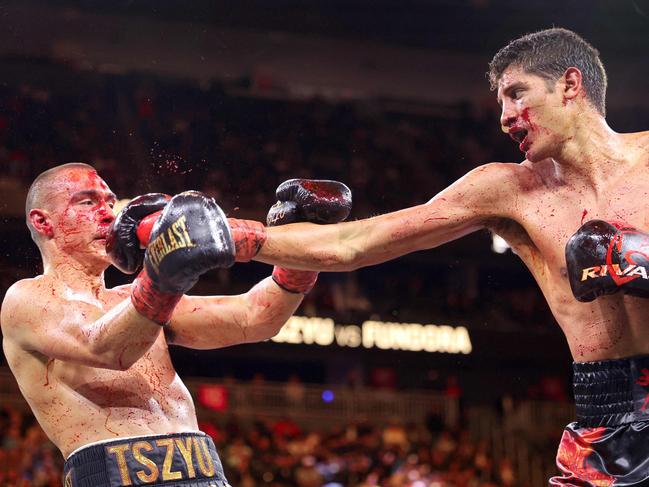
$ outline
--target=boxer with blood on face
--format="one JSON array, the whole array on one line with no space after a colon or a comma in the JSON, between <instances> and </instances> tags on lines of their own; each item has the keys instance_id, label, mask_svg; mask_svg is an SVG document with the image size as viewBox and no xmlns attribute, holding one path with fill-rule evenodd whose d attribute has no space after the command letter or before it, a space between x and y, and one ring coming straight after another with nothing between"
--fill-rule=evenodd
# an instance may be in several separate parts
<instances>
[{"instance_id":1,"label":"boxer with blood on face","mask_svg":"<svg viewBox=\"0 0 649 487\"><path fill-rule=\"evenodd\" d=\"M301 224L267 229L267 238L255 260L301 269L346 271L377 264L411 252L433 248L481 229L489 229L504 238L533 274L566 338L574 360L574 387L578 418L565 429L556 460L562 474L549 480L551 485L649 485L649 299L649 139L649 132L615 133L605 119L606 74L596 49L572 31L554 28L523 36L509 43L494 56L488 74L502 111L500 125L526 155L522 163L490 163L476 168L424 204L368 219L325 226Z\"/></svg>"},{"instance_id":2,"label":"boxer with blood on face","mask_svg":"<svg viewBox=\"0 0 649 487\"><path fill-rule=\"evenodd\" d=\"M212 199L191 190L175 196L147 195L134 199L116 217L113 207L117 198L92 167L78 162L52 168L39 176L29 189L26 205L26 222L43 260L43 275L17 282L7 291L0 314L5 356L23 394L41 426L66 459L64 485L79 487L139 485L228 486L212 440L199 431L192 398L171 364L168 346L173 344L196 349L210 349L264 340L276 334L315 283L317 272L275 268L274 273L240 296L190 296L186 294L205 271L233 265L238 253L255 253L255 233L262 224L228 219ZM104 285L104 270L115 260L132 272L145 265L133 284L110 289ZM141 219L161 209L154 224L148 228L143 249L136 234ZM347 207L326 222L341 221L349 212L349 200L344 200ZM318 207L318 197L314 192L308 203ZM324 208L331 208L332 202L323 200ZM238 229L234 238L229 224ZM305 216L296 221L314 221ZM273 218L277 225L286 220Z\"/></svg>"}]
</instances>

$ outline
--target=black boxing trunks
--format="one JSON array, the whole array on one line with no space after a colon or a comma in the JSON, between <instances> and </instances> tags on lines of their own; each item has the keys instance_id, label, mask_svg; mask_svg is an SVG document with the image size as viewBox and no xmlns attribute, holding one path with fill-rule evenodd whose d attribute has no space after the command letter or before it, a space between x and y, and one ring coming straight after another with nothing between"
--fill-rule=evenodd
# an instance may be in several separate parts
<instances>
[{"instance_id":1,"label":"black boxing trunks","mask_svg":"<svg viewBox=\"0 0 649 487\"><path fill-rule=\"evenodd\" d=\"M213 442L209 436L201 432L125 438L94 443L83 447L72 453L65 463L64 470L64 487L122 487L127 486L230 487L225 478L220 460Z\"/></svg>"},{"instance_id":2,"label":"black boxing trunks","mask_svg":"<svg viewBox=\"0 0 649 487\"><path fill-rule=\"evenodd\" d=\"M639 356L625 359L577 363L573 364L573 384L575 397L577 421L570 424L564 430L557 456L557 465L564 475L551 478L549 484L557 486L629 486L649 485L649 356Z\"/></svg>"}]
</instances>

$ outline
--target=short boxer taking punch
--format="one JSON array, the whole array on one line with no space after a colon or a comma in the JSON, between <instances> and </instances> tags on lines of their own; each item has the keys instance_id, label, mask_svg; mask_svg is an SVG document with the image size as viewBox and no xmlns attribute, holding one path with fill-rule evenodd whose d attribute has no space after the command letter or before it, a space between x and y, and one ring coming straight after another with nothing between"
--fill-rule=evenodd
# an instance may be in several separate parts
<instances>
[{"instance_id":1,"label":"short boxer taking punch","mask_svg":"<svg viewBox=\"0 0 649 487\"><path fill-rule=\"evenodd\" d=\"M43 257L43 275L16 282L6 293L0 316L5 356L24 396L41 426L65 457L64 485L68 487L167 486L228 486L212 439L199 431L192 398L173 368L167 346L173 344L200 350L268 339L276 334L315 283L316 273L279 268L242 296L191 296L185 295L205 271L249 260L261 244L263 224L227 219L214 200L191 190L172 197L160 194L143 195L130 202L116 217L113 211L115 196L91 166L74 162L41 173L29 189L26 205L27 226ZM314 187L306 201L315 212L299 220L333 224L349 214L350 194L341 183L305 181ZM130 274L144 267L133 284L107 289L104 283L104 271L112 262ZM337 185L344 195L337 202L317 196L319 184ZM330 209L340 204L340 210L332 216Z\"/></svg>"},{"instance_id":2,"label":"short boxer taking punch","mask_svg":"<svg viewBox=\"0 0 649 487\"><path fill-rule=\"evenodd\" d=\"M255 259L302 269L344 271L375 264L415 251L433 248L480 229L490 229L505 239L533 274L567 339L573 357L577 420L565 429L556 460L562 474L549 480L552 485L649 485L649 324L648 275L649 189L649 132L623 134L612 131L605 119L606 74L596 49L572 31L554 28L523 36L509 43L494 56L488 73L502 111L500 122L502 130L518 144L526 159L520 163L491 163L477 167L431 199L428 203L364 220L326 226L300 224L267 229L267 239Z\"/></svg>"}]
</instances>

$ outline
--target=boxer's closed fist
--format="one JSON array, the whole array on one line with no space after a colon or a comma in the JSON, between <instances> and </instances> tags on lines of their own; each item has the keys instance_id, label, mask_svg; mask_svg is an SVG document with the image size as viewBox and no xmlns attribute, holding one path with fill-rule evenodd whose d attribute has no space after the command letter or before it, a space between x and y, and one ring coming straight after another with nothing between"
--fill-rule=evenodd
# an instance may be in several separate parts
<instances>
[{"instance_id":1,"label":"boxer's closed fist","mask_svg":"<svg viewBox=\"0 0 649 487\"><path fill-rule=\"evenodd\" d=\"M649 297L649 234L620 223L611 223L600 220L592 220L587 222L571 237L566 246L566 259L570 284L574 295L579 301L586 302L591 301L600 296L612 294L621 290L627 294L640 297Z\"/></svg>"},{"instance_id":2,"label":"boxer's closed fist","mask_svg":"<svg viewBox=\"0 0 649 487\"><path fill-rule=\"evenodd\" d=\"M284 182L276 189L276 196L278 201L270 210L267 217L268 226L298 222L327 223L335 223L345 220L351 211L352 202L351 191L345 184L336 181L326 180L292 179Z\"/></svg>"},{"instance_id":3,"label":"boxer's closed fist","mask_svg":"<svg viewBox=\"0 0 649 487\"><path fill-rule=\"evenodd\" d=\"M165 323L170 319L173 309L182 295L193 287L201 275L211 269L229 267L234 264L235 250L233 240L225 215L213 199L194 191L188 191L172 197L153 226L144 259L144 269L134 284L132 296L132 301L136 309L145 316L161 324Z\"/></svg>"},{"instance_id":4,"label":"boxer's closed fist","mask_svg":"<svg viewBox=\"0 0 649 487\"><path fill-rule=\"evenodd\" d=\"M111 225L106 238L106 250L115 266L124 273L131 274L137 271L143 263L145 245L141 246L138 236L138 228L143 219L150 215L158 212L164 208L171 198L168 194L157 193L149 193L137 197L132 200L120 211Z\"/></svg>"}]
</instances>

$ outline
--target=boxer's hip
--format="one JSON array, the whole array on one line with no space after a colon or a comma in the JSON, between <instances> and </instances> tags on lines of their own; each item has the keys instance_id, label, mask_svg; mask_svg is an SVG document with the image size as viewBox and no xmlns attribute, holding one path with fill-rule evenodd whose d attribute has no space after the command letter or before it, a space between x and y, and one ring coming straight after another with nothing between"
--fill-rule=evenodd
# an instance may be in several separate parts
<instances>
[{"instance_id":1,"label":"boxer's hip","mask_svg":"<svg viewBox=\"0 0 649 487\"><path fill-rule=\"evenodd\" d=\"M72 453L65 463L64 472L64 487L71 487L173 486L192 487L229 487L224 475L221 463L211 438L200 432L124 438L95 443L81 448Z\"/></svg>"},{"instance_id":2,"label":"boxer's hip","mask_svg":"<svg viewBox=\"0 0 649 487\"><path fill-rule=\"evenodd\" d=\"M569 485L626 486L649 485L649 356L639 356L626 359L573 363L573 383L576 407L576 421L568 425L564 430L557 456L557 464L563 475L550 479L550 486Z\"/></svg>"},{"instance_id":3,"label":"boxer's hip","mask_svg":"<svg viewBox=\"0 0 649 487\"><path fill-rule=\"evenodd\" d=\"M617 426L639 421L649 420L649 355L644 355L622 359L587 362L574 362L573 367L573 385L576 409L576 418L579 425L585 427Z\"/></svg>"}]
</instances>

